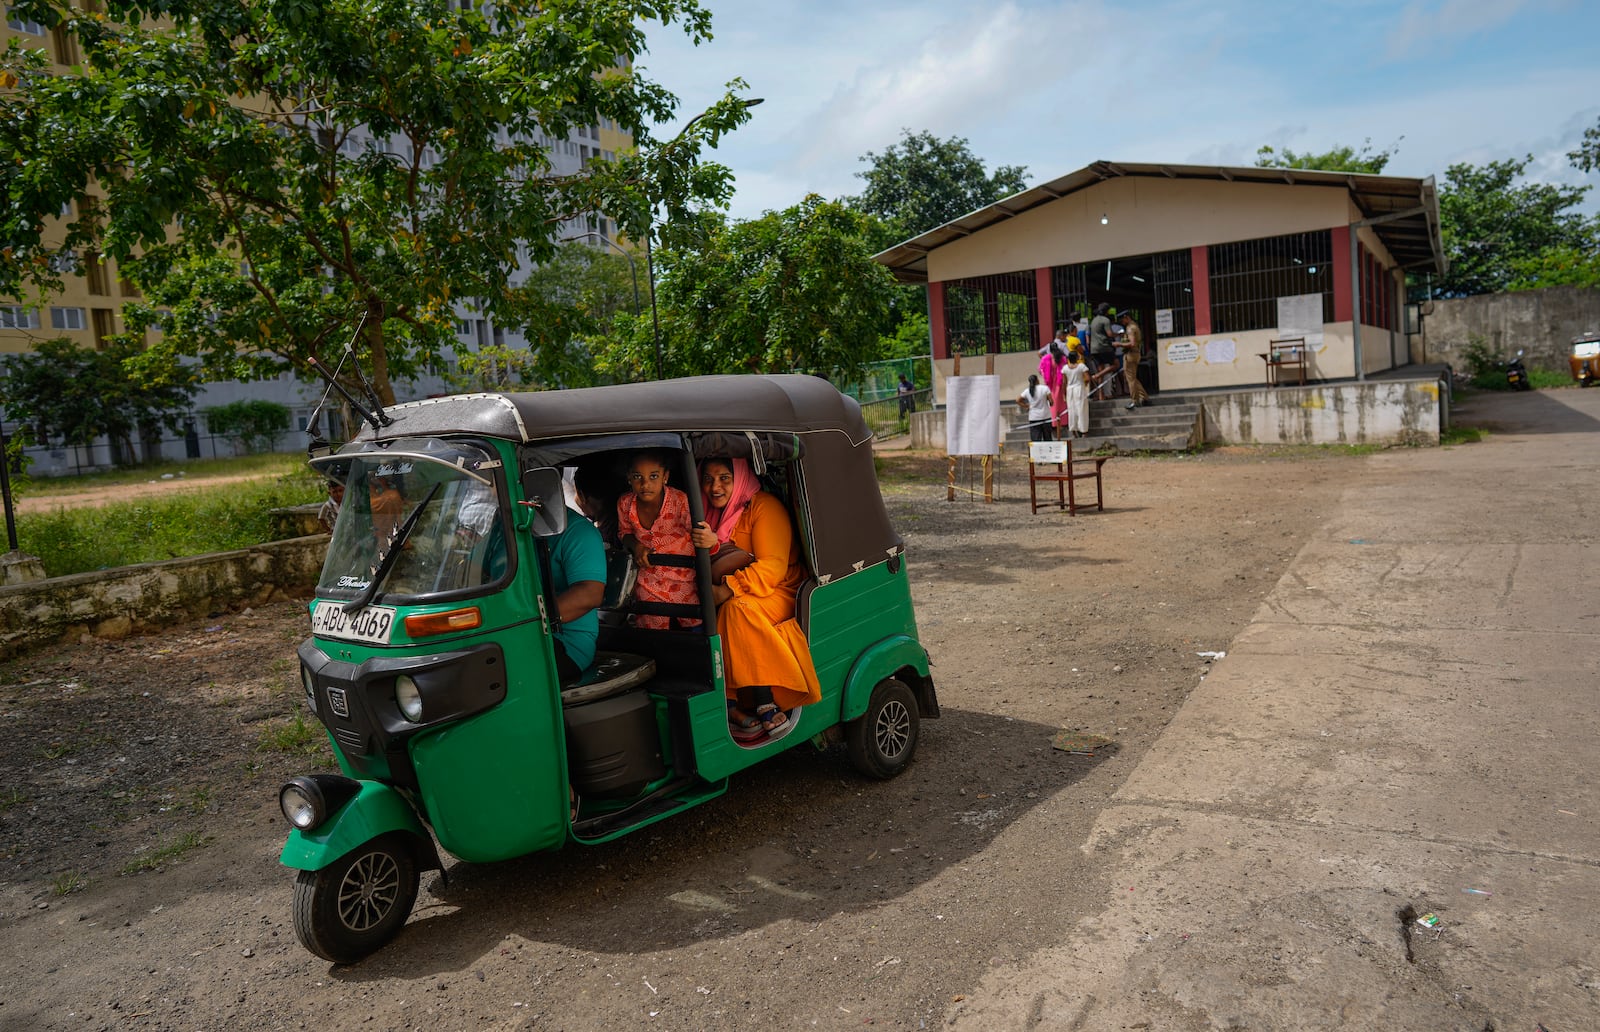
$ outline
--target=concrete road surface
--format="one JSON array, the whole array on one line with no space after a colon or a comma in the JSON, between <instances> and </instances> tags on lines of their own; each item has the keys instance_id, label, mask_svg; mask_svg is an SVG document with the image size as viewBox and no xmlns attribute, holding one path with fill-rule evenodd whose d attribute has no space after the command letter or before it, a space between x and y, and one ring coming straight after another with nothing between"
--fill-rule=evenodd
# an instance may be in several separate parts
<instances>
[{"instance_id":1,"label":"concrete road surface","mask_svg":"<svg viewBox=\"0 0 1600 1032\"><path fill-rule=\"evenodd\" d=\"M1371 457L1367 483L1349 491L1100 817L1085 850L1114 874L1108 895L1067 941L993 974L946 1015L956 1029L1343 1029L1589 1032L1600 1028L1600 549L1600 390L1568 390L1477 398L1458 409L1457 423L1491 427L1487 441L1448 448L1395 450Z\"/></svg>"}]
</instances>

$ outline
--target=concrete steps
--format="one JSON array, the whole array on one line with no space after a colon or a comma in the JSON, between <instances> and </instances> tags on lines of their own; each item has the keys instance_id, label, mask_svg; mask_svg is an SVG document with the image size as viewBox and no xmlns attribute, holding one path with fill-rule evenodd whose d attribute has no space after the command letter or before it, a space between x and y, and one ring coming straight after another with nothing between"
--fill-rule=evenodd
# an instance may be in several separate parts
<instances>
[{"instance_id":1,"label":"concrete steps","mask_svg":"<svg viewBox=\"0 0 1600 1032\"><path fill-rule=\"evenodd\" d=\"M1126 408L1127 398L1090 401L1089 436L1077 440L1077 447L1091 451L1109 446L1119 453L1141 451L1181 451L1195 448L1203 441L1202 408L1197 402L1180 398L1152 396L1148 405L1132 410ZM1027 421L1013 405L1012 426L1005 439L1007 452L1026 453L1029 439Z\"/></svg>"}]
</instances>

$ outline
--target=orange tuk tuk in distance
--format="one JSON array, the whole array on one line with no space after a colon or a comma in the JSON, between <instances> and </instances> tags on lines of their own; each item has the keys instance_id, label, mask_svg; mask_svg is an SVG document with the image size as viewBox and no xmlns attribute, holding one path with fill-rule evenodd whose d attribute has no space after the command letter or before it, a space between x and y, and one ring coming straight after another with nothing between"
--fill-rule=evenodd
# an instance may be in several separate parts
<instances>
[{"instance_id":1,"label":"orange tuk tuk in distance","mask_svg":"<svg viewBox=\"0 0 1600 1032\"><path fill-rule=\"evenodd\" d=\"M1584 388L1600 379L1600 332L1590 331L1574 337L1571 347L1569 363L1573 378Z\"/></svg>"}]
</instances>

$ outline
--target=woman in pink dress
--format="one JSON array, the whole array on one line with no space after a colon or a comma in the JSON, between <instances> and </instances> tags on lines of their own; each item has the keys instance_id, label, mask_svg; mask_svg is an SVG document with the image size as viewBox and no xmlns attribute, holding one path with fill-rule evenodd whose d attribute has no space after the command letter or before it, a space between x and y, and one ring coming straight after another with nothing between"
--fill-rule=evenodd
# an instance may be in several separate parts
<instances>
[{"instance_id":1,"label":"woman in pink dress","mask_svg":"<svg viewBox=\"0 0 1600 1032\"><path fill-rule=\"evenodd\" d=\"M1050 392L1052 417L1051 424L1058 438L1067 425L1067 402L1065 394L1065 379L1063 372L1066 362L1065 353L1058 342L1052 341L1045 352L1041 357L1039 366L1041 379Z\"/></svg>"}]
</instances>

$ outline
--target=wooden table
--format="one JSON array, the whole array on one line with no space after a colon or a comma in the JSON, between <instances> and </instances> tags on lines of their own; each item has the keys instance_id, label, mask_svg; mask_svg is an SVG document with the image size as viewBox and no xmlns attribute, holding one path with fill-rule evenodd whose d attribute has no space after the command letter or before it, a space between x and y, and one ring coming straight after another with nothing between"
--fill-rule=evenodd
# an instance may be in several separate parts
<instances>
[{"instance_id":1,"label":"wooden table","mask_svg":"<svg viewBox=\"0 0 1600 1032\"><path fill-rule=\"evenodd\" d=\"M1269 386L1283 386L1292 376L1298 386L1305 386L1307 371L1307 351L1303 338L1287 338L1269 341L1269 352L1259 354L1266 366L1267 382Z\"/></svg>"}]
</instances>

